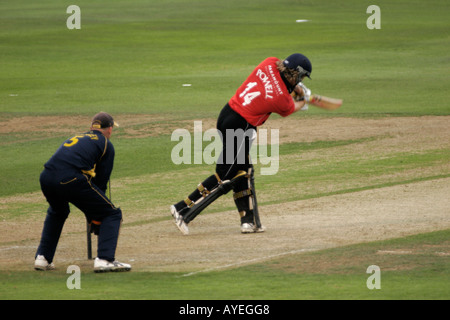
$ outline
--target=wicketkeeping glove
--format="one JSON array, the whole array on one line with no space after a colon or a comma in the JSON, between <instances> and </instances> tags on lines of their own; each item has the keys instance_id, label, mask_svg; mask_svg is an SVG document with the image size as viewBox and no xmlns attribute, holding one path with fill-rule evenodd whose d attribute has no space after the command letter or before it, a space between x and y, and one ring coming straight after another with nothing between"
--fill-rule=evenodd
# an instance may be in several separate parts
<instances>
[{"instance_id":1,"label":"wicketkeeping glove","mask_svg":"<svg viewBox=\"0 0 450 320\"><path fill-rule=\"evenodd\" d=\"M98 236L100 228L101 223L100 221L92 220L90 223L90 232L93 233Z\"/></svg>"}]
</instances>

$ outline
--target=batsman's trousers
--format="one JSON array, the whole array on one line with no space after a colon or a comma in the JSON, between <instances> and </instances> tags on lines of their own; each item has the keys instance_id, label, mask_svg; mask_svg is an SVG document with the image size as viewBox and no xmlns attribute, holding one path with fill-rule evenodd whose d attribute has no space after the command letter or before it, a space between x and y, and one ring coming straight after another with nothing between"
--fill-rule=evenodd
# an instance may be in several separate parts
<instances>
[{"instance_id":1,"label":"batsman's trousers","mask_svg":"<svg viewBox=\"0 0 450 320\"><path fill-rule=\"evenodd\" d=\"M247 172L250 167L252 167L249 154L253 140L256 136L257 128L248 123L241 115L235 112L227 103L221 111L217 121L217 128L221 135L223 146L223 148L216 165L216 171L222 180L231 180L241 170Z\"/></svg>"},{"instance_id":2,"label":"batsman's trousers","mask_svg":"<svg viewBox=\"0 0 450 320\"><path fill-rule=\"evenodd\" d=\"M110 261L114 261L122 218L122 214L121 209L114 206L102 190L92 183L90 176L80 173L61 173L52 171L45 168L40 177L41 189L49 204L40 242L36 255L43 255L50 264L52 262L61 233L65 222L70 212L69 202L73 204L84 213L88 221L96 220L101 222L98 238L98 243L97 254L98 258Z\"/></svg>"}]
</instances>

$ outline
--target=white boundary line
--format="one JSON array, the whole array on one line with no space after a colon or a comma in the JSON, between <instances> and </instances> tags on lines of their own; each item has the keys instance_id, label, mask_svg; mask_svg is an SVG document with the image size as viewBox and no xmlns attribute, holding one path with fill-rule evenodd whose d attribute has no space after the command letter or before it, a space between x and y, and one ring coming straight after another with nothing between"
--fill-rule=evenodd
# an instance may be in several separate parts
<instances>
[{"instance_id":1,"label":"white boundary line","mask_svg":"<svg viewBox=\"0 0 450 320\"><path fill-rule=\"evenodd\" d=\"M236 267L242 265L253 263L270 259L282 256L287 255L305 252L316 251L320 249L309 249L308 248L304 249L294 250L282 253L267 256L248 260L240 262L224 265L210 268L202 270L192 272L178 276L176 277L187 277L202 273L213 271L217 270L224 269L231 267Z\"/></svg>"}]
</instances>

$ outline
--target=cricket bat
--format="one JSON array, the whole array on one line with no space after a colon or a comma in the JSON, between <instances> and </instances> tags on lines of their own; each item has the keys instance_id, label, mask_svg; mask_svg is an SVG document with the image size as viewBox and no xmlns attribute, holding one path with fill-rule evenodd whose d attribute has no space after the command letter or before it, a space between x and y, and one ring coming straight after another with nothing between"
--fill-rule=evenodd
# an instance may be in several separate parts
<instances>
[{"instance_id":1,"label":"cricket bat","mask_svg":"<svg viewBox=\"0 0 450 320\"><path fill-rule=\"evenodd\" d=\"M342 105L343 101L342 99L337 99L315 94L312 94L309 99L308 104L311 104L318 107L328 110L334 110L338 108Z\"/></svg>"},{"instance_id":2,"label":"cricket bat","mask_svg":"<svg viewBox=\"0 0 450 320\"><path fill-rule=\"evenodd\" d=\"M344 100L340 99L332 98L316 94L311 94L307 103L327 110L334 110L338 108L342 105L343 101ZM296 95L304 96L303 90L303 88L301 85L297 85L291 95L295 98Z\"/></svg>"}]
</instances>

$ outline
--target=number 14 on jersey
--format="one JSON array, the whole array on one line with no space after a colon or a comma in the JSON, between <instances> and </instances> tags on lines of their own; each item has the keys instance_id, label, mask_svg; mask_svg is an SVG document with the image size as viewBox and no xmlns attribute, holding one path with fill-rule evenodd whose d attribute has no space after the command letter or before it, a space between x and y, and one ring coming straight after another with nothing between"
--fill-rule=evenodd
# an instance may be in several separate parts
<instances>
[{"instance_id":1,"label":"number 14 on jersey","mask_svg":"<svg viewBox=\"0 0 450 320\"><path fill-rule=\"evenodd\" d=\"M260 91L249 92L250 90L256 86L257 86L257 83L255 82L249 82L246 87L244 91L239 95L240 98L244 98L244 103L241 105L245 106L249 105L254 98L255 98L262 94L261 93Z\"/></svg>"}]
</instances>

